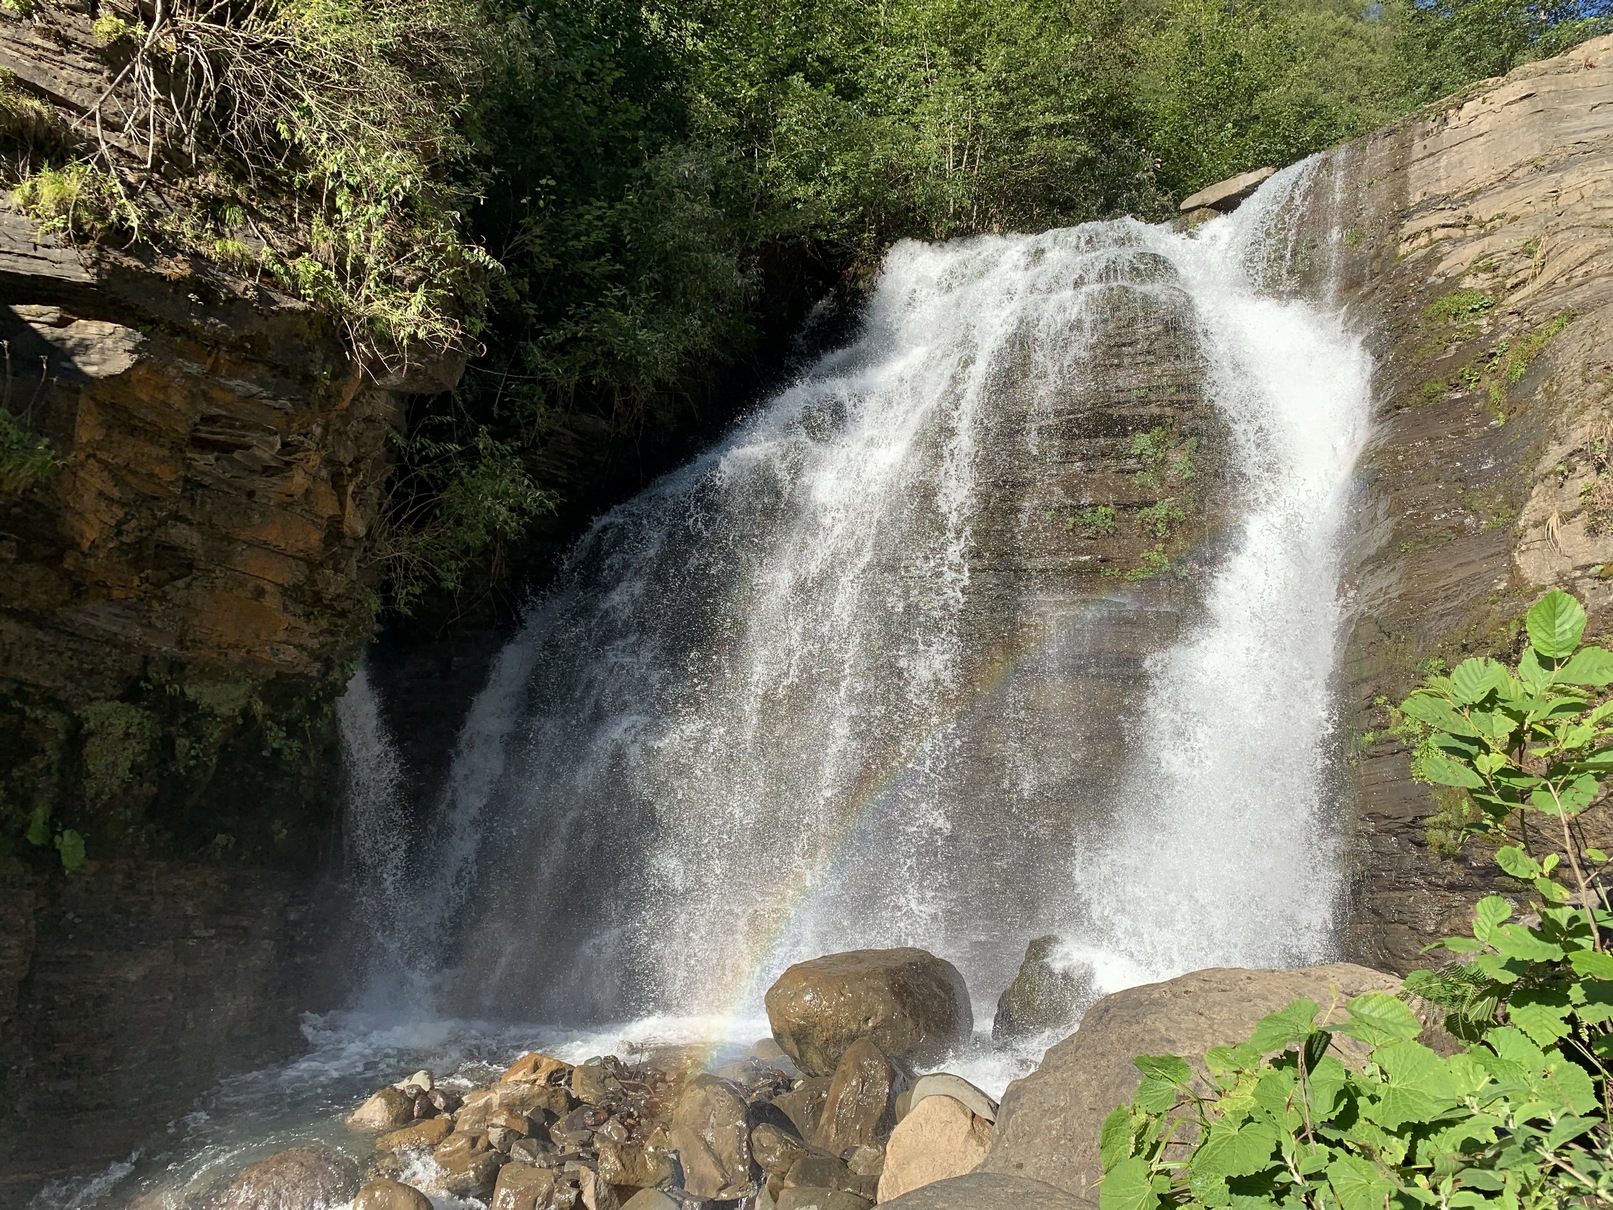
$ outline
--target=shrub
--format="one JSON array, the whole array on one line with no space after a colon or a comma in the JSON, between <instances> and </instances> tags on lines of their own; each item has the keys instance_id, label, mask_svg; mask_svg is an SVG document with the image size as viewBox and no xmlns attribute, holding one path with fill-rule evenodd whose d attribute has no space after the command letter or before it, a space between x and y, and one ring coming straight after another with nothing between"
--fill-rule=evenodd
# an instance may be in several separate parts
<instances>
[{"instance_id":1,"label":"shrub","mask_svg":"<svg viewBox=\"0 0 1613 1210\"><path fill-rule=\"evenodd\" d=\"M1451 826L1500 840L1497 863L1536 895L1530 914L1516 919L1508 901L1493 895L1477 904L1472 934L1440 943L1458 962L1408 977L1407 988L1447 1010L1446 1024L1469 1045L1446 1059L1418 1041L1423 1026L1403 1001L1379 993L1355 998L1337 1021L1304 1000L1264 1019L1244 1043L1210 1049L1202 1086L1180 1057L1143 1055L1136 1063L1145 1076L1133 1104L1116 1109L1103 1126L1102 1210L1150 1210L1164 1206L1247 1207L1275 1205L1362 1210L1496 1206L1512 1208L1600 1204L1613 1200L1613 1136L1610 1132L1608 1062L1613 1055L1613 958L1605 943L1613 924L1600 879L1608 855L1583 844L1574 822L1596 803L1613 768L1613 703L1598 692L1613 684L1613 652L1581 643L1587 615L1574 597L1554 589L1526 615L1529 643L1513 669L1490 659L1468 659L1446 675L1432 675L1399 709L1428 730L1415 762L1422 779L1465 792L1478 811ZM1365 1059L1350 1067L1331 1051L1341 1033L1364 1045Z\"/></svg>"}]
</instances>

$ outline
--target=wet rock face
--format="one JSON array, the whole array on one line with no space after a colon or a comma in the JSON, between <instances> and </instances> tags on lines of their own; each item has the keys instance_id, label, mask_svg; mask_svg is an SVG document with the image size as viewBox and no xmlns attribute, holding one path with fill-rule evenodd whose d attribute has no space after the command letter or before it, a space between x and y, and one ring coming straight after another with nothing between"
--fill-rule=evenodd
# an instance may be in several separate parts
<instances>
[{"instance_id":1,"label":"wet rock face","mask_svg":"<svg viewBox=\"0 0 1613 1210\"><path fill-rule=\"evenodd\" d=\"M974 1024L968 992L960 973L950 963L917 949L902 949L857 951L820 958L790 966L766 994L765 1003L776 1042L806 1075L833 1075L842 1057L858 1040L870 1040L889 1061L908 1069L933 1064L969 1038Z\"/></svg>"},{"instance_id":2,"label":"wet rock face","mask_svg":"<svg viewBox=\"0 0 1613 1210\"><path fill-rule=\"evenodd\" d=\"M903 1075L874 1042L867 1038L860 1038L848 1047L837 1065L812 1142L820 1150L832 1156L839 1156L866 1144L883 1143L894 1124L894 1102L906 1081Z\"/></svg>"},{"instance_id":3,"label":"wet rock face","mask_svg":"<svg viewBox=\"0 0 1613 1210\"><path fill-rule=\"evenodd\" d=\"M1345 942L1347 957L1400 972L1425 962L1422 946L1465 928L1475 899L1502 887L1489 852L1461 840L1461 796L1411 782L1406 742L1392 732L1387 709L1432 670L1474 654L1514 656L1522 613L1548 587L1561 586L1587 601L1593 633L1604 636L1613 614L1613 582L1601 577L1613 563L1613 481L1606 452L1613 416L1613 236L1604 219L1613 200L1613 38L1600 38L1558 58L1526 66L1451 106L1361 139L1334 154L1320 172L1314 236L1320 246L1322 223L1345 234L1331 252L1350 319L1366 327L1376 360L1374 433L1360 466L1360 501L1345 590L1354 618L1341 663L1342 718L1355 795L1348 827L1357 840ZM1610 830L1594 813L1584 821L1594 830Z\"/></svg>"}]
</instances>

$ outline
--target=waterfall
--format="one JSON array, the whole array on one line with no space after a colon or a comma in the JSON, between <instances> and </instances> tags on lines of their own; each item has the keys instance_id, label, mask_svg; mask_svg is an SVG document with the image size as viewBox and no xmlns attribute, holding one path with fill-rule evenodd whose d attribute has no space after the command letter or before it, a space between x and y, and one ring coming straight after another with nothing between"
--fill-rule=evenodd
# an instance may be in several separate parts
<instances>
[{"instance_id":1,"label":"waterfall","mask_svg":"<svg viewBox=\"0 0 1613 1210\"><path fill-rule=\"evenodd\" d=\"M1011 976L1029 936L1061 931L1110 984L1216 963L1278 964L1328 956L1339 878L1326 781L1340 527L1367 414L1368 358L1335 311L1294 296L1307 245L1298 233L1316 162L1281 172L1238 212L1187 232L1122 220L1033 235L896 246L888 256L857 338L754 411L720 445L595 522L498 660L465 725L429 832L408 837L387 780L400 775L361 707L369 688L358 680L341 708L351 762L365 768L358 815L391 921L387 952L454 1011L542 1021L625 1020L641 1014L753 1013L765 987L787 963L837 949L915 943L958 962L983 1009ZM1227 526L1196 543L1188 579L1131 580L1049 552L1047 533L1096 489L1070 441L1116 446L1150 422L1166 383L1200 382L1225 466Z\"/></svg>"}]
</instances>

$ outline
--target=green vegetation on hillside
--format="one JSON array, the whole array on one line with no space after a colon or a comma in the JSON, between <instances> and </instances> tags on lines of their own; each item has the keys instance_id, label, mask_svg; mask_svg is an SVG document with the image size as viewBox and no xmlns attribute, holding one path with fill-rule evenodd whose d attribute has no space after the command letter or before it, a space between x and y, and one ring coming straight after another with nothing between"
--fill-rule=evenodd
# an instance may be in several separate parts
<instances>
[{"instance_id":1,"label":"green vegetation on hillside","mask_svg":"<svg viewBox=\"0 0 1613 1210\"><path fill-rule=\"evenodd\" d=\"M39 221L71 238L172 248L275 285L326 308L377 374L461 352L471 365L459 391L417 407L383 554L393 606L470 586L555 498L533 470L559 416L596 415L623 442L656 442L702 404L724 372L754 356L764 330L799 318L802 297L866 280L891 241L1063 225L1124 213L1162 219L1184 193L1240 170L1286 162L1359 133L1457 87L1613 26L1607 5L1463 0L799 0L172 0L154 9L102 3L94 34L114 87L98 111L73 123L17 79L0 76L0 180ZM53 20L54 0L0 5L0 23Z\"/></svg>"},{"instance_id":2,"label":"green vegetation on hillside","mask_svg":"<svg viewBox=\"0 0 1613 1210\"><path fill-rule=\"evenodd\" d=\"M1604 787L1613 773L1613 651L1581 643L1587 614L1572 595L1553 589L1526 614L1528 643L1514 668L1485 657L1465 660L1447 675L1432 675L1399 708L1417 732L1416 774L1469 803L1455 830L1486 837L1527 912L1497 894L1476 904L1471 935L1445 939L1448 965L1408 976L1406 989L1445 1013L1444 1026L1466 1047L1443 1055L1424 1043L1425 1026L1403 999L1376 993L1355 997L1342 1014L1303 999L1262 1020L1248 1041L1207 1051L1203 1081L1176 1055L1137 1058L1144 1078L1132 1105L1118 1107L1103 1125L1101 1210L1282 1206L1337 1210L1485 1207L1532 1208L1605 1205L1613 1201L1613 925L1605 881L1610 856L1585 841L1585 815L1604 804ZM1342 1037L1353 1041L1353 1053L1334 1054Z\"/></svg>"}]
</instances>

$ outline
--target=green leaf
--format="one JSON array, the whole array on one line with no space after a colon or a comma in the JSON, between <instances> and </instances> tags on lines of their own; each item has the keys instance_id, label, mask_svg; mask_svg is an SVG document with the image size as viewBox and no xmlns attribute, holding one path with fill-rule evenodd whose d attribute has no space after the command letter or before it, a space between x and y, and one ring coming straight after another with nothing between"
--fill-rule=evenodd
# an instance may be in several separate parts
<instances>
[{"instance_id":1,"label":"green leaf","mask_svg":"<svg viewBox=\"0 0 1613 1210\"><path fill-rule=\"evenodd\" d=\"M1350 1018L1336 1028L1372 1046L1415 1038L1422 1032L1422 1025L1406 1004L1394 996L1384 993L1366 993L1351 1000L1348 1005Z\"/></svg>"},{"instance_id":2,"label":"green leaf","mask_svg":"<svg viewBox=\"0 0 1613 1210\"><path fill-rule=\"evenodd\" d=\"M1496 851L1496 862L1505 873L1521 879L1530 880L1542 874L1542 867L1519 846L1504 846Z\"/></svg>"},{"instance_id":3,"label":"green leaf","mask_svg":"<svg viewBox=\"0 0 1613 1210\"><path fill-rule=\"evenodd\" d=\"M1314 1001L1302 998L1294 1001L1279 1011L1269 1014L1258 1022L1249 1040L1262 1054L1284 1049L1309 1037L1314 1029L1319 1007Z\"/></svg>"},{"instance_id":4,"label":"green leaf","mask_svg":"<svg viewBox=\"0 0 1613 1210\"><path fill-rule=\"evenodd\" d=\"M1175 1106L1177 1098L1177 1088L1171 1081L1157 1075L1149 1075L1142 1080L1134 1096L1134 1103L1137 1108L1149 1113L1165 1113Z\"/></svg>"},{"instance_id":5,"label":"green leaf","mask_svg":"<svg viewBox=\"0 0 1613 1210\"><path fill-rule=\"evenodd\" d=\"M1386 1129L1398 1130L1407 1123L1424 1123L1438 1118L1455 1102L1457 1082L1443 1060L1429 1048L1414 1041L1400 1041L1378 1047L1372 1058L1385 1073L1385 1083L1377 1103L1367 1107L1368 1116Z\"/></svg>"},{"instance_id":6,"label":"green leaf","mask_svg":"<svg viewBox=\"0 0 1613 1210\"><path fill-rule=\"evenodd\" d=\"M1448 701L1423 691L1416 691L1399 706L1403 713L1415 720L1441 731L1445 731L1455 735L1475 737L1479 734L1465 718L1455 711Z\"/></svg>"},{"instance_id":7,"label":"green leaf","mask_svg":"<svg viewBox=\"0 0 1613 1210\"><path fill-rule=\"evenodd\" d=\"M1562 960L1564 952L1561 946L1545 940L1527 928L1516 924L1503 924L1494 929L1488 943L1503 955L1529 962L1549 962Z\"/></svg>"},{"instance_id":8,"label":"green leaf","mask_svg":"<svg viewBox=\"0 0 1613 1210\"><path fill-rule=\"evenodd\" d=\"M1519 678L1525 687L1532 693L1539 693L1551 683L1552 673L1541 663L1534 647L1526 648L1519 660L1518 669Z\"/></svg>"},{"instance_id":9,"label":"green leaf","mask_svg":"<svg viewBox=\"0 0 1613 1210\"><path fill-rule=\"evenodd\" d=\"M1377 1167L1366 1160L1351 1155L1342 1155L1327 1166L1328 1181L1343 1210L1383 1210L1386 1199L1394 1193L1396 1184L1385 1176Z\"/></svg>"},{"instance_id":10,"label":"green leaf","mask_svg":"<svg viewBox=\"0 0 1613 1210\"><path fill-rule=\"evenodd\" d=\"M63 869L69 872L78 870L86 864L87 858L84 838L76 830L66 829L55 838L55 846L58 851Z\"/></svg>"},{"instance_id":11,"label":"green leaf","mask_svg":"<svg viewBox=\"0 0 1613 1210\"><path fill-rule=\"evenodd\" d=\"M1141 1158L1129 1158L1106 1170L1099 1187L1100 1210L1153 1210L1160 1202L1153 1188L1149 1162Z\"/></svg>"},{"instance_id":12,"label":"green leaf","mask_svg":"<svg viewBox=\"0 0 1613 1210\"><path fill-rule=\"evenodd\" d=\"M41 807L36 809L31 813L25 834L26 840L31 844L38 847L43 847L51 843L51 834L48 821L48 814L45 808Z\"/></svg>"},{"instance_id":13,"label":"green leaf","mask_svg":"<svg viewBox=\"0 0 1613 1210\"><path fill-rule=\"evenodd\" d=\"M1570 1029L1566 1019L1572 1009L1563 993L1525 990L1514 993L1507 1006L1507 1014L1510 1021L1525 1032L1537 1045L1547 1046L1569 1035Z\"/></svg>"},{"instance_id":14,"label":"green leaf","mask_svg":"<svg viewBox=\"0 0 1613 1210\"><path fill-rule=\"evenodd\" d=\"M1100 1152L1103 1168L1108 1170L1132 1155L1133 1145L1132 1112L1128 1105L1117 1106L1104 1120L1100 1134Z\"/></svg>"},{"instance_id":15,"label":"green leaf","mask_svg":"<svg viewBox=\"0 0 1613 1210\"><path fill-rule=\"evenodd\" d=\"M1478 941L1488 944L1496 928L1511 916L1513 910L1511 904L1501 897L1492 895L1481 899L1474 909L1474 922L1473 935Z\"/></svg>"},{"instance_id":16,"label":"green leaf","mask_svg":"<svg viewBox=\"0 0 1613 1210\"><path fill-rule=\"evenodd\" d=\"M1492 692L1500 692L1509 680L1506 670L1496 661L1486 658L1469 658L1457 666L1450 675L1451 684L1457 701L1463 704L1477 704Z\"/></svg>"},{"instance_id":17,"label":"green leaf","mask_svg":"<svg viewBox=\"0 0 1613 1210\"><path fill-rule=\"evenodd\" d=\"M1568 959L1575 973L1587 978L1606 980L1613 980L1613 955L1591 950L1578 950L1568 954Z\"/></svg>"},{"instance_id":18,"label":"green leaf","mask_svg":"<svg viewBox=\"0 0 1613 1210\"><path fill-rule=\"evenodd\" d=\"M1469 766L1436 752L1427 752L1417 760L1417 771L1434 784L1474 789L1482 788L1485 784L1482 778Z\"/></svg>"},{"instance_id":19,"label":"green leaf","mask_svg":"<svg viewBox=\"0 0 1613 1210\"><path fill-rule=\"evenodd\" d=\"M1613 653L1599 646L1592 645L1579 650L1557 673L1557 680L1573 684L1602 687L1613 684Z\"/></svg>"},{"instance_id":20,"label":"green leaf","mask_svg":"<svg viewBox=\"0 0 1613 1210\"><path fill-rule=\"evenodd\" d=\"M1209 1178L1251 1175L1269 1166L1278 1141L1275 1130L1265 1123L1249 1122L1234 1128L1218 1123L1191 1158L1193 1175Z\"/></svg>"},{"instance_id":21,"label":"green leaf","mask_svg":"<svg viewBox=\"0 0 1613 1210\"><path fill-rule=\"evenodd\" d=\"M1184 1089L1191 1086L1192 1074L1189 1064L1179 1057L1170 1055L1143 1055L1135 1058L1132 1063L1146 1076L1158 1077Z\"/></svg>"},{"instance_id":22,"label":"green leaf","mask_svg":"<svg viewBox=\"0 0 1613 1210\"><path fill-rule=\"evenodd\" d=\"M1529 610L1526 619L1526 627L1533 649L1541 655L1551 659L1563 659L1573 654L1586 625L1587 618L1584 608L1574 597L1560 589L1554 589L1549 592Z\"/></svg>"}]
</instances>

